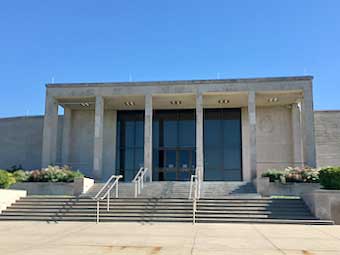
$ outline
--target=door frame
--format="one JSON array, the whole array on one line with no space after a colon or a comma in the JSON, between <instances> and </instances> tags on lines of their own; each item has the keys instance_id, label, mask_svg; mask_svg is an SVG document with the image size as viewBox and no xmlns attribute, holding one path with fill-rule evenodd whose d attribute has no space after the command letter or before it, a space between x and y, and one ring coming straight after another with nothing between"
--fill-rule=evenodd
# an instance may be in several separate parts
<instances>
[{"instance_id":1,"label":"door frame","mask_svg":"<svg viewBox=\"0 0 340 255\"><path fill-rule=\"evenodd\" d=\"M159 147L158 152L159 154L159 151L163 151L163 156L164 166L162 167L157 166L159 175L163 174L163 180L159 180L162 181L169 181L165 179L164 173L168 172L175 172L176 176L175 181L189 181L190 179L191 174L194 174L196 162L194 162L196 150L196 148L192 147ZM182 151L188 151L189 153L188 167L184 168L179 166L180 156L180 152ZM167 167L167 160L166 151L175 151L176 155L175 166L172 168ZM189 176L187 180L181 179L180 173L181 174L182 173L185 172L189 173Z\"/></svg>"}]
</instances>

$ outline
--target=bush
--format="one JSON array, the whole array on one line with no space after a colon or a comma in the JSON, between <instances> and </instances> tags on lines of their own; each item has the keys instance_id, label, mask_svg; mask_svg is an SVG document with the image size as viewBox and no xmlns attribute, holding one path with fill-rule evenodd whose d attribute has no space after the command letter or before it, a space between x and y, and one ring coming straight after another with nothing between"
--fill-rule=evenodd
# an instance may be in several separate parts
<instances>
[{"instance_id":1,"label":"bush","mask_svg":"<svg viewBox=\"0 0 340 255\"><path fill-rule=\"evenodd\" d=\"M302 167L304 168L296 167L287 167L284 171L284 175L286 183L287 182L295 182L314 183L318 183L319 181L319 170L308 167Z\"/></svg>"},{"instance_id":2,"label":"bush","mask_svg":"<svg viewBox=\"0 0 340 255\"><path fill-rule=\"evenodd\" d=\"M340 167L328 167L320 170L320 174L319 176L320 180L320 184L326 189L333 189L340 190Z\"/></svg>"},{"instance_id":3,"label":"bush","mask_svg":"<svg viewBox=\"0 0 340 255\"><path fill-rule=\"evenodd\" d=\"M287 167L287 168L283 170L279 170L271 169L268 170L262 174L262 177L269 177L270 181L273 182L279 182L284 183L288 182L309 183L318 183L319 181L319 170L308 167Z\"/></svg>"},{"instance_id":4,"label":"bush","mask_svg":"<svg viewBox=\"0 0 340 255\"><path fill-rule=\"evenodd\" d=\"M83 177L84 175L78 171L72 171L70 167L66 166L62 167L56 166L47 166L49 167L41 170L34 170L30 172L29 173L29 177L24 181L31 182L73 182L76 177Z\"/></svg>"},{"instance_id":5,"label":"bush","mask_svg":"<svg viewBox=\"0 0 340 255\"><path fill-rule=\"evenodd\" d=\"M0 188L9 188L10 186L16 182L16 181L12 174L8 172L5 170L0 170Z\"/></svg>"},{"instance_id":6,"label":"bush","mask_svg":"<svg viewBox=\"0 0 340 255\"><path fill-rule=\"evenodd\" d=\"M24 182L28 180L30 173L28 171L18 170L14 172L13 173L13 177L15 178L16 182Z\"/></svg>"},{"instance_id":7,"label":"bush","mask_svg":"<svg viewBox=\"0 0 340 255\"><path fill-rule=\"evenodd\" d=\"M280 181L280 180L283 175L283 171L281 171L273 169L270 169L268 170L262 174L262 177L268 177L270 180L270 182L276 182Z\"/></svg>"},{"instance_id":8,"label":"bush","mask_svg":"<svg viewBox=\"0 0 340 255\"><path fill-rule=\"evenodd\" d=\"M18 170L11 172L11 170L0 170L0 188L9 188L13 184L17 182L73 182L75 178L80 177L85 177L82 173L78 171L73 171L70 167L66 166L61 167L57 166L48 166L48 168L37 170L30 171Z\"/></svg>"}]
</instances>

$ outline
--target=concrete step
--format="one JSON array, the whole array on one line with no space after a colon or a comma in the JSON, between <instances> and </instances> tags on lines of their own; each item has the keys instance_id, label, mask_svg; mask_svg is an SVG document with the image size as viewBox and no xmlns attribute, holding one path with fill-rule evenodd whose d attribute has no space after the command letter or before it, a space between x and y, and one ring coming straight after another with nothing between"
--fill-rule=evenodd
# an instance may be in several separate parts
<instances>
[{"instance_id":1,"label":"concrete step","mask_svg":"<svg viewBox=\"0 0 340 255\"><path fill-rule=\"evenodd\" d=\"M292 224L331 224L331 221L321 221L312 216L309 210L301 199L282 199L260 198L242 198L238 197L231 197L205 198L198 200L196 216L198 222L226 223L235 222L260 223L280 223L284 222ZM107 205L106 201L100 201L100 221L115 221L159 222L192 222L192 201L187 199L163 198L121 198L110 200L110 211L107 211ZM30 196L21 199L11 206L0 215L0 220L32 220L55 221L95 221L96 217L96 201L88 197L48 196Z\"/></svg>"},{"instance_id":2,"label":"concrete step","mask_svg":"<svg viewBox=\"0 0 340 255\"><path fill-rule=\"evenodd\" d=\"M198 210L197 215L198 218L265 218L288 219L314 219L316 218L308 214L282 214L278 215L267 212L261 212L241 213L236 211L232 212L225 213L219 214L221 213L203 213ZM101 210L100 213L101 216L124 217L182 217L180 216L192 217L192 210L170 211L147 211L149 210L141 211L111 211ZM13 211L7 211L2 214L4 216L48 216L52 217L56 216L63 217L91 217L96 216L96 210L90 211L77 211L57 212L35 211L31 212Z\"/></svg>"},{"instance_id":3,"label":"concrete step","mask_svg":"<svg viewBox=\"0 0 340 255\"><path fill-rule=\"evenodd\" d=\"M221 212L234 210L245 211L255 211L253 210L261 211L284 212L291 212L308 211L308 208L304 207L298 208L281 208L273 207L275 208L261 207L237 206L204 206L198 205L197 209L204 211L214 211ZM7 210L23 210L25 209L30 210L34 209L38 210L42 210L44 209L49 210L56 209L60 210L81 209L83 210L88 209L95 209L98 207L94 204L90 205L82 205L76 204L71 206L49 205L22 205L14 204L7 208ZM192 204L168 205L160 204L156 205L146 204L132 204L118 205L110 203L110 209L122 209L126 210L139 209L145 209L143 208L151 209L179 209L192 208ZM100 204L100 208L107 208L107 204Z\"/></svg>"},{"instance_id":4,"label":"concrete step","mask_svg":"<svg viewBox=\"0 0 340 255\"><path fill-rule=\"evenodd\" d=\"M232 195L242 195L255 196L259 197L252 183L246 182L208 182L204 181L201 186L201 197L211 197L215 198L220 197L224 197ZM190 182L154 182L150 183L146 182L139 197L172 197L185 198L189 196ZM119 183L119 191L120 197L134 197L134 193L135 187L134 183ZM104 186L104 183L95 183L94 185L84 196L92 197L96 195L99 190ZM116 191L112 190L112 194Z\"/></svg>"},{"instance_id":5,"label":"concrete step","mask_svg":"<svg viewBox=\"0 0 340 255\"><path fill-rule=\"evenodd\" d=\"M331 221L319 220L303 220L281 219L268 219L230 218L219 219L213 218L208 219L206 218L197 218L196 221L198 223L239 223L262 224L292 224L315 225L331 225L335 223ZM50 221L54 222L63 221L76 221L95 222L95 217L91 218L87 217L70 217L66 218L50 217L43 217L29 216L25 217L19 216L0 216L0 221L9 221L13 220L18 221ZM119 217L115 218L109 217L100 217L100 222L185 222L192 223L192 217L182 218L155 218L151 217L142 219L138 217L137 218L131 217Z\"/></svg>"}]
</instances>

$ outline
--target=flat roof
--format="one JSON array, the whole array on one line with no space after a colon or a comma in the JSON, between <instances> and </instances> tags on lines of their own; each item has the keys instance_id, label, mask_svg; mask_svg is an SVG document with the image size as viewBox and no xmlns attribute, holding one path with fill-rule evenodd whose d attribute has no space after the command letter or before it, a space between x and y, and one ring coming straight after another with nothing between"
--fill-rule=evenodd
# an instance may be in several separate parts
<instances>
[{"instance_id":1,"label":"flat roof","mask_svg":"<svg viewBox=\"0 0 340 255\"><path fill-rule=\"evenodd\" d=\"M46 84L46 87L61 87L78 86L82 87L101 86L128 86L149 85L153 86L158 85L168 85L203 84L207 84L211 83L218 84L229 83L260 82L290 81L313 80L313 76L286 76L284 77L270 77L248 78L243 78L221 79L185 80L179 80L157 81L151 81L129 82L101 82L79 83L50 83Z\"/></svg>"}]
</instances>

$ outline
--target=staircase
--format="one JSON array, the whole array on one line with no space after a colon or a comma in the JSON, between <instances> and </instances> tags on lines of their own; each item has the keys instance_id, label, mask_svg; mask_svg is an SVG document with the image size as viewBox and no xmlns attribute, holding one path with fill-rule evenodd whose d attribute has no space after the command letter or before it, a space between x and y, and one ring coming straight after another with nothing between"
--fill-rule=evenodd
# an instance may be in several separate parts
<instances>
[{"instance_id":1,"label":"staircase","mask_svg":"<svg viewBox=\"0 0 340 255\"><path fill-rule=\"evenodd\" d=\"M146 198L188 198L189 194L189 182L154 182L150 183L146 182L143 189L141 194L137 197ZM119 183L119 198L134 198L134 187L135 189L134 183ZM82 196L92 197L105 185L102 183L95 183L92 187L87 193Z\"/></svg>"},{"instance_id":2,"label":"staircase","mask_svg":"<svg viewBox=\"0 0 340 255\"><path fill-rule=\"evenodd\" d=\"M320 220L312 216L309 210L301 199L281 199L241 197L217 198L203 198L198 201L198 210L196 216L196 222L201 223L269 223L302 224L333 224L332 221ZM42 196L28 196L17 201L0 214L0 220L18 220L59 222L57 221L79 221L96 222L96 202L88 197ZM100 201L100 222L121 222L125 221L140 222L192 222L192 201L184 198L120 198L110 200L110 210L106 211L106 201Z\"/></svg>"},{"instance_id":3,"label":"staircase","mask_svg":"<svg viewBox=\"0 0 340 255\"><path fill-rule=\"evenodd\" d=\"M261 197L256 193L255 187L251 183L247 182L215 182L203 181L201 188L201 198L227 198L231 196ZM189 194L190 184L189 182L177 181L166 181L162 182L145 182L142 192L138 197L145 198L188 198ZM134 183L119 183L119 198L134 198ZM104 185L104 183L95 183L89 191L82 196L90 197L94 197L97 193Z\"/></svg>"}]
</instances>

